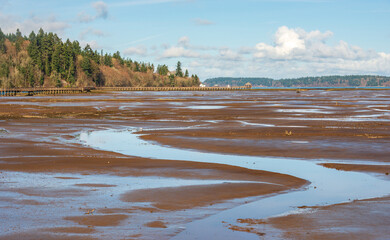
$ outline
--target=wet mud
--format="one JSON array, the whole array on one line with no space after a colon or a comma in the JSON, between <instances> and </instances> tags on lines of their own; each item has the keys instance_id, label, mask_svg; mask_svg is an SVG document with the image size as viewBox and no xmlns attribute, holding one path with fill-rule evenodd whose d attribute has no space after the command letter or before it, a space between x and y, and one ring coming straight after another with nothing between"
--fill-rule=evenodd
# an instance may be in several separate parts
<instances>
[{"instance_id":1,"label":"wet mud","mask_svg":"<svg viewBox=\"0 0 390 240\"><path fill-rule=\"evenodd\" d=\"M142 133L142 139L166 146L216 153L257 156L300 158L312 160L324 159L331 161L323 166L341 170L367 172L384 175L389 171L388 165L374 164L390 162L390 95L388 91L345 91L341 92L309 91L299 94L281 91L277 92L243 92L193 93L187 92L113 93L79 96L17 97L4 97L0 99L0 201L2 225L0 239L118 239L122 238L149 239L168 239L183 231L188 223L263 197L302 188L308 184L306 180L289 175L220 164L152 159L99 150L82 145L78 139L80 133L99 130L135 128ZM384 200L380 203L370 201L326 207L327 214L310 213L298 215L307 221L320 222L329 218L329 224L318 230L315 225L293 226L280 224L275 220L266 222L275 229L270 232L256 230L257 222L251 223L252 231L245 230L247 222L239 222L240 226L229 226L234 231L254 232L258 236L271 236L275 231L285 237L299 239L305 231L317 231L320 237L333 237L326 229L336 225L345 230L365 224L364 222L340 225L342 219L333 214L345 213L352 218L355 211L362 210L368 220L375 217L374 208L386 210L388 202ZM375 221L375 227L363 226L360 235L381 229L386 222ZM342 235L349 238L357 235Z\"/></svg>"}]
</instances>

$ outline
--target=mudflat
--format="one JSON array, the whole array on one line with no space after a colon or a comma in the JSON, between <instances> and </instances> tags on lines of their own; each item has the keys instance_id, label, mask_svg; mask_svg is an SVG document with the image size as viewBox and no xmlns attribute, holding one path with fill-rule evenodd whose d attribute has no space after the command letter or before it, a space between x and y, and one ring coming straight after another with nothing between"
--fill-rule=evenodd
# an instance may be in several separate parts
<instances>
[{"instance_id":1,"label":"mudflat","mask_svg":"<svg viewBox=\"0 0 390 240\"><path fill-rule=\"evenodd\" d=\"M222 164L167 160L139 157L95 149L84 145L78 138L80 133L106 129L124 130L131 128L142 132L142 139L158 144L172 147L227 154L297 158L311 160L325 159L331 161L323 166L350 171L374 172L376 176L387 178L390 149L390 91L310 91L298 93L290 91L254 91L250 92L125 92L82 95L23 97L5 97L0 99L0 199L2 226L0 237L7 239L17 239L24 236L46 239L56 238L105 239L133 238L138 239L169 239L184 229L187 223L267 196L304 188L309 184L306 180L289 175ZM342 205L349 207L330 206L326 208L328 218L337 219L332 213L354 213L358 207L356 201ZM377 217L373 209L378 207L385 209L388 205L386 198L381 205L366 200L364 216L368 219ZM285 238L300 238L290 233L297 230L270 220L274 228L286 232ZM343 229L361 226L362 232L378 229L387 221L375 222L376 228L363 227L364 222L352 222ZM303 231L317 231L314 224L294 227ZM331 237L349 237L321 230L321 234ZM256 232L260 236L272 236L272 232ZM337 220L328 222L332 225L343 227ZM244 226L229 227L234 230L245 228L245 223L240 223ZM317 214L314 219L327 219L323 215ZM313 215L308 214L299 215L308 218ZM380 232L374 236L383 237Z\"/></svg>"}]
</instances>

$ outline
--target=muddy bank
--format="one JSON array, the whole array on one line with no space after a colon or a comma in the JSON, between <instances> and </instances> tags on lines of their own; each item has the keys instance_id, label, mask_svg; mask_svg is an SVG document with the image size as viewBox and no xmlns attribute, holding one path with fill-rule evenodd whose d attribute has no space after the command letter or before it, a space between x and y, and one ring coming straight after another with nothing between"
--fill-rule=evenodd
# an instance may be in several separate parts
<instances>
[{"instance_id":1,"label":"muddy bank","mask_svg":"<svg viewBox=\"0 0 390 240\"><path fill-rule=\"evenodd\" d=\"M299 239L386 239L390 234L390 229L388 228L390 221L388 214L390 210L390 197L354 201L353 202L321 207L301 207L306 211L299 214L294 214L262 220L252 219L240 219L236 222L243 224L245 226L230 226L236 231L245 231L266 236L266 238Z\"/></svg>"},{"instance_id":2,"label":"muddy bank","mask_svg":"<svg viewBox=\"0 0 390 240\"><path fill-rule=\"evenodd\" d=\"M323 163L322 166L329 168L333 168L338 170L349 171L366 172L371 173L375 173L379 176L388 178L390 181L390 166L388 165L374 165L354 164L349 164L329 163Z\"/></svg>"},{"instance_id":3,"label":"muddy bank","mask_svg":"<svg viewBox=\"0 0 390 240\"><path fill-rule=\"evenodd\" d=\"M0 192L1 219L6 219L3 232L0 237L4 239L67 239L70 235L74 239L97 239L124 238L151 239L155 238L168 239L184 229L186 223L265 196L303 187L307 182L292 176L219 164L162 160L128 156L84 147L77 140L79 133L110 128L119 129L134 127L144 134L142 138L163 145L218 153L259 156L292 157L310 159L343 159L351 164L326 165L341 170L387 173L388 166L366 166L354 164L354 160L388 162L390 138L390 99L388 91L350 91L340 92L310 91L299 94L283 92L216 93L166 93L162 92L144 93L108 93L84 96L67 96L0 99ZM328 228L338 226L344 230L367 223L361 222L354 225L340 225L341 218L333 214L345 212L351 219L358 216L348 214L365 206L364 214L375 214L376 207L387 212L387 206L368 201L361 206L353 203L347 208L328 208L329 215L318 215L312 222L330 219ZM305 232L304 226L283 226L273 222L273 227L290 232ZM362 236L370 236L372 230L362 226ZM375 221L375 229L380 230L385 222ZM107 219L114 224L107 227ZM257 235L264 236L261 230ZM327 231L324 225L323 234Z\"/></svg>"},{"instance_id":4,"label":"muddy bank","mask_svg":"<svg viewBox=\"0 0 390 240\"><path fill-rule=\"evenodd\" d=\"M70 235L74 239L119 239L130 235L142 239L149 239L155 236L166 239L178 232L185 223L242 203L239 199L245 198L245 201L252 201L259 196L298 188L308 183L305 180L282 174L252 170L226 165L178 161L173 161L133 157L84 147L76 141L78 132L107 128L124 128L130 126L154 127L161 124L143 122L147 119L156 120L155 114L149 114L155 107L148 109L147 105L166 101L154 99L146 104L143 111L122 111L119 106L129 101L111 101L91 99L63 101L70 102L72 106L59 106L58 102L42 97L30 99L9 99L14 103L6 104L2 100L0 118L0 175L1 179L0 191L4 197L0 198L1 219L9 219L0 236L9 239L29 238L34 239L67 239ZM191 189L199 188L191 198L180 184L181 180ZM166 197L162 202L153 204L154 194L157 190ZM143 200L136 197L138 192L143 192ZM234 185L229 185L230 181L245 182ZM114 106L107 106L109 102L121 103ZM86 102L92 102L92 106L84 106ZM139 103L148 100L132 100ZM231 191L231 186L235 186L235 191ZM142 186L144 181L151 182ZM123 120L119 116L131 119ZM195 196L204 196L200 200ZM165 229L162 234L158 229ZM34 214L26 216L25 212ZM212 191L212 198L208 197ZM166 212L168 207L171 213Z\"/></svg>"},{"instance_id":5,"label":"muddy bank","mask_svg":"<svg viewBox=\"0 0 390 240\"><path fill-rule=\"evenodd\" d=\"M122 195L121 199L126 202L151 202L153 206L159 209L171 211L176 210L190 209L191 208L214 204L231 199L264 195L289 190L284 186L271 184L253 183L221 183L223 184L211 185L203 185L169 188L165 188L142 190L133 191Z\"/></svg>"}]
</instances>

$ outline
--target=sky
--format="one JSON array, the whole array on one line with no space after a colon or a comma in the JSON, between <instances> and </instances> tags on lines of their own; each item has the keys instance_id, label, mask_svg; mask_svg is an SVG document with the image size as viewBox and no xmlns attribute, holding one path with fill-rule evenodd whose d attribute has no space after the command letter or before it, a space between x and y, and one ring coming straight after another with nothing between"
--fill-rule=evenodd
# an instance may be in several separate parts
<instances>
[{"instance_id":1,"label":"sky","mask_svg":"<svg viewBox=\"0 0 390 240\"><path fill-rule=\"evenodd\" d=\"M207 0L106 0L100 1L78 0L0 0L0 27L5 33L15 32L18 27L26 36L32 31L38 32L39 28L57 33L62 39L78 40L84 46L89 43L94 49L112 53L118 50L123 56L134 60L168 65L174 71L177 61L181 61L183 68L189 70L190 74L197 74L202 80L215 77L269 77L277 79L295 77L364 74L390 76L390 0Z\"/></svg>"}]
</instances>

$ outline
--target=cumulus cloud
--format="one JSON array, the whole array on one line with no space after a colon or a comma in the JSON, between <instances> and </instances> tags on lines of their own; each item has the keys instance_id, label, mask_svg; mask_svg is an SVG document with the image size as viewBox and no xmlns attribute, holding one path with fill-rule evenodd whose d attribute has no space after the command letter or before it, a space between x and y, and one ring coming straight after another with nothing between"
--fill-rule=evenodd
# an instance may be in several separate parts
<instances>
[{"instance_id":1,"label":"cumulus cloud","mask_svg":"<svg viewBox=\"0 0 390 240\"><path fill-rule=\"evenodd\" d=\"M354 74L369 74L390 75L390 53L377 52L373 50L367 50L358 46L354 46L346 42L341 40L334 44L329 44L329 40L334 37L332 32L328 31L324 32L317 30L308 32L300 28L292 29L282 25L276 32L274 36L274 44L258 43L255 48L254 59L258 66L254 71L260 72L265 72L264 65L269 70L275 70L278 74L272 73L274 77L295 77L311 75Z\"/></svg>"},{"instance_id":2,"label":"cumulus cloud","mask_svg":"<svg viewBox=\"0 0 390 240\"><path fill-rule=\"evenodd\" d=\"M32 15L28 18L24 19L20 17L12 15L4 14L0 11L0 21L2 24L2 28L3 32L8 33L14 33L19 28L22 33L28 35L32 31L38 31L41 27L46 31L55 32L62 35L64 30L70 27L68 23L58 20L55 16L51 16L47 18L43 18Z\"/></svg>"},{"instance_id":3,"label":"cumulus cloud","mask_svg":"<svg viewBox=\"0 0 390 240\"><path fill-rule=\"evenodd\" d=\"M194 45L188 36L181 37L175 45L164 45L158 46L153 54L157 60L172 61L181 60L184 65L189 67L189 71L198 74L202 79L221 76L242 77L261 77L284 78L310 76L329 75L369 74L382 75L390 75L390 53L377 52L352 45L342 40L334 41L334 34L330 31L305 31L304 29L281 26L275 33L273 37L273 45L261 42L252 46L243 46L235 48L226 47Z\"/></svg>"},{"instance_id":4,"label":"cumulus cloud","mask_svg":"<svg viewBox=\"0 0 390 240\"><path fill-rule=\"evenodd\" d=\"M253 55L258 58L281 60L291 60L312 61L322 59L346 59L357 60L361 59L374 58L379 55L373 51L368 51L356 46L352 46L342 40L337 44L333 46L327 44L327 40L333 36L333 33L329 31L323 33L317 30L315 31L307 32L302 29L291 29L285 26L281 26L276 32L274 38L274 45L269 45L265 43L257 43L256 48L257 52Z\"/></svg>"},{"instance_id":5,"label":"cumulus cloud","mask_svg":"<svg viewBox=\"0 0 390 240\"><path fill-rule=\"evenodd\" d=\"M91 22L97 19L107 19L108 17L108 7L106 3L102 1L100 1L92 3L92 6L96 12L96 14L94 15L90 15L84 12L79 13L78 17L80 22L85 23Z\"/></svg>"},{"instance_id":6,"label":"cumulus cloud","mask_svg":"<svg viewBox=\"0 0 390 240\"><path fill-rule=\"evenodd\" d=\"M128 49L124 50L124 54L128 56L135 55L142 56L146 56L147 54L147 48L144 46L136 46L138 47L134 47L126 48Z\"/></svg>"},{"instance_id":7,"label":"cumulus cloud","mask_svg":"<svg viewBox=\"0 0 390 240\"><path fill-rule=\"evenodd\" d=\"M220 57L224 60L234 61L238 61L242 60L242 56L239 53L232 50L228 48L223 48L225 49L221 49L219 52Z\"/></svg>"},{"instance_id":8,"label":"cumulus cloud","mask_svg":"<svg viewBox=\"0 0 390 240\"><path fill-rule=\"evenodd\" d=\"M172 46L172 47L166 44L161 47L165 50L160 54L159 58L203 58L202 54L197 51L196 47L195 47L190 44L190 40L188 36L184 36L180 38L179 39L176 46Z\"/></svg>"}]
</instances>

